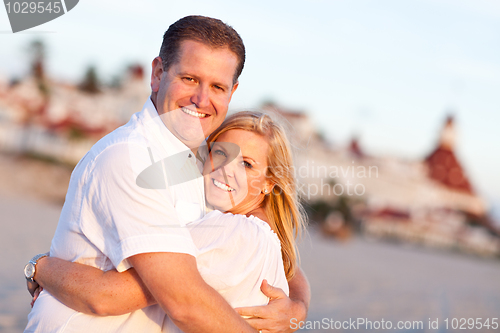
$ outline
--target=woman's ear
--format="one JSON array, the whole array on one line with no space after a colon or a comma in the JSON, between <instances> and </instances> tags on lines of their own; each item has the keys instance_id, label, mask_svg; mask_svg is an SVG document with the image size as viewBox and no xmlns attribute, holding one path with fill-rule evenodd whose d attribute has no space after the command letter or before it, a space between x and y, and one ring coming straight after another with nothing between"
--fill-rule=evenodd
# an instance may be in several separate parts
<instances>
[{"instance_id":1,"label":"woman's ear","mask_svg":"<svg viewBox=\"0 0 500 333\"><path fill-rule=\"evenodd\" d=\"M272 193L273 190L276 185L276 184L268 180L265 185L263 192L264 194L268 194Z\"/></svg>"}]
</instances>

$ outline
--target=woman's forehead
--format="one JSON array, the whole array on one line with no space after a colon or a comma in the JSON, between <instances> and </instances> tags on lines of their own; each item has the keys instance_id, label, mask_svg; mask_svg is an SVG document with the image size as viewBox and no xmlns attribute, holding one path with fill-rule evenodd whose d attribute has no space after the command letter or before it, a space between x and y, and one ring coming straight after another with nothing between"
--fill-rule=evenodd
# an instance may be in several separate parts
<instances>
[{"instance_id":1,"label":"woman's forehead","mask_svg":"<svg viewBox=\"0 0 500 333\"><path fill-rule=\"evenodd\" d=\"M246 156L265 161L267 160L267 156L269 145L266 138L260 134L255 132L245 130L237 129L233 129L227 131L223 133L217 138L216 142L221 144L225 142L228 143L236 144L239 148L243 156Z\"/></svg>"}]
</instances>

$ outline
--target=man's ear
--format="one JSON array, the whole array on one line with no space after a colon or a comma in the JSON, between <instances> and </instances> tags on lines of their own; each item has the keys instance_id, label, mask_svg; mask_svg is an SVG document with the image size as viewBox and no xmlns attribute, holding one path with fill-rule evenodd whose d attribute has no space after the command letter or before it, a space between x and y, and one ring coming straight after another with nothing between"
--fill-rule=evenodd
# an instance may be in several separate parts
<instances>
[{"instance_id":1,"label":"man's ear","mask_svg":"<svg viewBox=\"0 0 500 333\"><path fill-rule=\"evenodd\" d=\"M239 85L239 82L238 81L233 85L230 96L229 101L230 103L233 94L236 90Z\"/></svg>"},{"instance_id":2,"label":"man's ear","mask_svg":"<svg viewBox=\"0 0 500 333\"><path fill-rule=\"evenodd\" d=\"M157 56L152 62L151 85L152 92L157 93L159 90L161 79L163 72L163 65L161 57Z\"/></svg>"}]
</instances>

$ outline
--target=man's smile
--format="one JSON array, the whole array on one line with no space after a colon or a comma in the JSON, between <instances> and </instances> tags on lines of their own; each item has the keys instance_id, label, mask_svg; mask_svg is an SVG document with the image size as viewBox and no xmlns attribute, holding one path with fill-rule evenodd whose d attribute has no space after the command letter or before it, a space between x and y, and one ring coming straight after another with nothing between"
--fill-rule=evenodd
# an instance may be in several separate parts
<instances>
[{"instance_id":1,"label":"man's smile","mask_svg":"<svg viewBox=\"0 0 500 333\"><path fill-rule=\"evenodd\" d=\"M211 115L207 114L198 112L185 107L181 107L181 109L184 113L194 117L201 118L209 117Z\"/></svg>"}]
</instances>

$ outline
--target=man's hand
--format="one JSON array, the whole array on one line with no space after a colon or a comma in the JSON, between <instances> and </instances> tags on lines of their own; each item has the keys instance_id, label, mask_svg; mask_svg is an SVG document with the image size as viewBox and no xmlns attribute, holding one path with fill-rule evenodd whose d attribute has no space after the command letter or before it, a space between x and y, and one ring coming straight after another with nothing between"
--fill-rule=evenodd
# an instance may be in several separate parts
<instances>
[{"instance_id":1,"label":"man's hand","mask_svg":"<svg viewBox=\"0 0 500 333\"><path fill-rule=\"evenodd\" d=\"M305 320L307 313L307 309L303 302L292 300L284 293L282 289L273 287L267 283L267 280L263 280L261 287L261 291L268 297L270 298L269 304L265 306L247 307L236 308L236 311L242 316L251 316L246 321L254 328L264 333L273 332L293 332L290 321L292 318L296 318L297 322Z\"/></svg>"}]
</instances>

